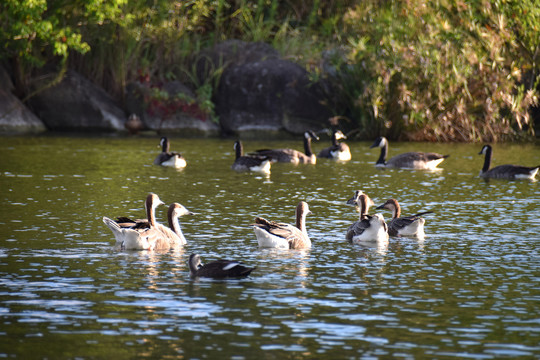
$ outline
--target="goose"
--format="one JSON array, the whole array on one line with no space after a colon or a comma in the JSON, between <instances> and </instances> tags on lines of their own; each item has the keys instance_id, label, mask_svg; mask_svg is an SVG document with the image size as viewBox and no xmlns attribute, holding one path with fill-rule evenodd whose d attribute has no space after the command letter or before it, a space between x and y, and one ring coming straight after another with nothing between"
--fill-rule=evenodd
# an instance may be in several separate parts
<instances>
[{"instance_id":1,"label":"goose","mask_svg":"<svg viewBox=\"0 0 540 360\"><path fill-rule=\"evenodd\" d=\"M108 226L115 236L116 242L114 248L118 249L121 248L128 250L151 250L158 239L163 237L163 233L156 228L155 213L157 206L164 204L156 194L151 193L147 196L145 204L148 221L148 226L143 226L143 221L139 221L138 226L126 227L122 227L115 221L107 217L103 217L103 222Z\"/></svg>"},{"instance_id":2,"label":"goose","mask_svg":"<svg viewBox=\"0 0 540 360\"><path fill-rule=\"evenodd\" d=\"M388 224L388 232L390 236L415 236L419 238L424 238L425 234L424 229L425 219L420 217L420 216L431 213L431 211L422 212L411 216L401 217L401 209L397 199L388 199L385 203L377 207L376 209L387 209L393 212L392 219Z\"/></svg>"},{"instance_id":3,"label":"goose","mask_svg":"<svg viewBox=\"0 0 540 360\"><path fill-rule=\"evenodd\" d=\"M271 158L264 156L243 156L243 147L241 141L237 140L234 144L234 148L236 153L236 158L231 168L234 170L239 172L248 171L260 172L266 174L270 174L271 164Z\"/></svg>"},{"instance_id":4,"label":"goose","mask_svg":"<svg viewBox=\"0 0 540 360\"><path fill-rule=\"evenodd\" d=\"M534 179L539 170L540 166L533 167L529 167L514 165L500 165L493 168L489 169L491 161L492 153L492 147L489 145L484 145L480 151L479 155L485 155L484 165L480 172L480 177L487 178L512 179Z\"/></svg>"},{"instance_id":5,"label":"goose","mask_svg":"<svg viewBox=\"0 0 540 360\"><path fill-rule=\"evenodd\" d=\"M305 153L292 149L264 149L255 151L254 154L262 156L266 156L271 159L275 162L281 162L298 164L299 163L312 164L316 164L316 157L312 150L311 145L312 139L319 140L318 136L311 130L304 133L304 149Z\"/></svg>"},{"instance_id":6,"label":"goose","mask_svg":"<svg viewBox=\"0 0 540 360\"><path fill-rule=\"evenodd\" d=\"M194 215L196 214L188 210L182 205L178 203L174 203L169 206L167 215L169 228L159 223L155 222L155 228L164 234L164 236L154 242L152 248L158 250L164 250L181 246L186 245L187 243L180 226L179 219L181 216L188 215ZM140 219L132 220L126 217L118 217L116 222L121 228L142 229L146 229L150 227L148 219Z\"/></svg>"},{"instance_id":7,"label":"goose","mask_svg":"<svg viewBox=\"0 0 540 360\"><path fill-rule=\"evenodd\" d=\"M156 165L169 166L177 168L184 168L187 164L185 159L180 153L176 152L169 152L169 145L170 147L169 141L167 137L162 137L160 141L160 145L162 148L162 152L155 158L154 163Z\"/></svg>"},{"instance_id":8,"label":"goose","mask_svg":"<svg viewBox=\"0 0 540 360\"><path fill-rule=\"evenodd\" d=\"M246 267L241 262L223 259L213 261L205 264L201 264L201 260L199 254L191 254L189 258L189 265L191 277L196 278L194 277L223 278L231 278L246 277L257 267Z\"/></svg>"},{"instance_id":9,"label":"goose","mask_svg":"<svg viewBox=\"0 0 540 360\"><path fill-rule=\"evenodd\" d=\"M450 155L443 155L436 153L414 152L409 152L394 156L387 161L386 160L388 149L388 140L384 137L378 137L375 141L369 148L380 147L381 149L380 156L376 163L376 167L386 167L410 169L423 170L436 170L438 165L446 158Z\"/></svg>"},{"instance_id":10,"label":"goose","mask_svg":"<svg viewBox=\"0 0 540 360\"><path fill-rule=\"evenodd\" d=\"M306 249L311 248L311 242L306 229L305 221L307 215L311 213L306 202L300 201L296 208L296 226L289 224L269 221L261 217L257 217L254 224L252 224L260 247L263 248L300 249Z\"/></svg>"},{"instance_id":11,"label":"goose","mask_svg":"<svg viewBox=\"0 0 540 360\"><path fill-rule=\"evenodd\" d=\"M378 214L372 215L368 215L369 207L373 202L368 196L360 191L355 191L355 197L346 202L349 204L352 202L358 207L360 214L359 220L352 224L348 229L346 235L346 239L352 244L375 243L387 243L389 238L388 233L388 228L382 215Z\"/></svg>"},{"instance_id":12,"label":"goose","mask_svg":"<svg viewBox=\"0 0 540 360\"><path fill-rule=\"evenodd\" d=\"M337 160L342 161L347 161L351 160L351 155L349 146L347 144L338 142L339 140L348 138L339 130L334 130L332 134L332 146L322 149L319 153L317 157L320 158L328 158Z\"/></svg>"}]
</instances>

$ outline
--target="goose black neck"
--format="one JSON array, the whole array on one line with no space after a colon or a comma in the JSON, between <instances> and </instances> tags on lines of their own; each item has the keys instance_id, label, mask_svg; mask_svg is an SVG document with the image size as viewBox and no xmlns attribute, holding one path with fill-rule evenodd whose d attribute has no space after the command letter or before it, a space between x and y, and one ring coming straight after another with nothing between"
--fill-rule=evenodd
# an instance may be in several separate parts
<instances>
[{"instance_id":1,"label":"goose black neck","mask_svg":"<svg viewBox=\"0 0 540 360\"><path fill-rule=\"evenodd\" d=\"M169 142L167 138L163 138L162 145L162 152L169 152Z\"/></svg>"},{"instance_id":2,"label":"goose black neck","mask_svg":"<svg viewBox=\"0 0 540 360\"><path fill-rule=\"evenodd\" d=\"M338 142L336 134L337 132L338 131L334 130L332 136L332 142L333 146L338 146Z\"/></svg>"},{"instance_id":3,"label":"goose black neck","mask_svg":"<svg viewBox=\"0 0 540 360\"><path fill-rule=\"evenodd\" d=\"M304 137L304 145L305 155L310 156L314 155L313 154L311 146L311 138L309 135L308 137Z\"/></svg>"},{"instance_id":4,"label":"goose black neck","mask_svg":"<svg viewBox=\"0 0 540 360\"><path fill-rule=\"evenodd\" d=\"M388 149L388 145L386 141L383 146L381 148L379 159L378 159L376 164L386 164L386 160Z\"/></svg>"},{"instance_id":5,"label":"goose black neck","mask_svg":"<svg viewBox=\"0 0 540 360\"><path fill-rule=\"evenodd\" d=\"M236 159L237 159L242 156L243 156L243 147L241 142L237 140L235 149L236 151Z\"/></svg>"},{"instance_id":6,"label":"goose black neck","mask_svg":"<svg viewBox=\"0 0 540 360\"><path fill-rule=\"evenodd\" d=\"M487 147L486 149L484 163L482 170L482 172L487 172L489 169L492 155L492 151L491 147Z\"/></svg>"}]
</instances>

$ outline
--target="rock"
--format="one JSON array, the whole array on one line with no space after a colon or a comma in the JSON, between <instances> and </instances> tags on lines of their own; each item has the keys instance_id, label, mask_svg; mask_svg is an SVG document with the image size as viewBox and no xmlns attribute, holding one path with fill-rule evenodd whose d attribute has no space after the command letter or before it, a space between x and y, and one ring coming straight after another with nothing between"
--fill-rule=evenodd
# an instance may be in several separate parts
<instances>
[{"instance_id":1,"label":"rock","mask_svg":"<svg viewBox=\"0 0 540 360\"><path fill-rule=\"evenodd\" d=\"M126 119L126 115L107 93L73 70L68 70L64 78L59 84L40 92L29 100L29 105L50 130L82 130L86 129L97 130L124 130L124 123ZM37 87L45 85L41 82Z\"/></svg>"},{"instance_id":2,"label":"rock","mask_svg":"<svg viewBox=\"0 0 540 360\"><path fill-rule=\"evenodd\" d=\"M324 98L321 94L319 85L310 81L307 71L300 66L290 61L278 59L269 59L264 61L249 62L238 65L231 65L223 73L215 99L217 112L223 129L226 133L238 135L244 132L260 132L278 134L284 131L295 134L300 134L307 130L318 130L324 127L331 114L322 104Z\"/></svg>"},{"instance_id":3,"label":"rock","mask_svg":"<svg viewBox=\"0 0 540 360\"><path fill-rule=\"evenodd\" d=\"M11 80L8 74L3 67L0 67L0 83L3 85L0 88L0 132L5 133L14 133L37 132L45 131L46 128L42 121L38 118L15 96L11 92L14 88Z\"/></svg>"},{"instance_id":4,"label":"rock","mask_svg":"<svg viewBox=\"0 0 540 360\"><path fill-rule=\"evenodd\" d=\"M160 132L174 133L181 134L185 136L216 136L220 134L220 129L219 125L212 121L209 115L204 113L192 99L196 98L191 90L183 84L177 81L172 81L158 85L151 85L146 83L134 82L129 84L126 88L126 108L131 113L137 114L148 129L154 130ZM155 93L165 91L168 95L162 98Z\"/></svg>"},{"instance_id":5,"label":"rock","mask_svg":"<svg viewBox=\"0 0 540 360\"><path fill-rule=\"evenodd\" d=\"M259 42L246 42L234 39L222 42L215 45L211 48L204 49L197 55L196 66L197 75L200 83L205 83L209 77L213 76L215 72L233 65L237 66L243 64L256 62L273 59L279 59L279 53L271 46L265 43Z\"/></svg>"}]
</instances>

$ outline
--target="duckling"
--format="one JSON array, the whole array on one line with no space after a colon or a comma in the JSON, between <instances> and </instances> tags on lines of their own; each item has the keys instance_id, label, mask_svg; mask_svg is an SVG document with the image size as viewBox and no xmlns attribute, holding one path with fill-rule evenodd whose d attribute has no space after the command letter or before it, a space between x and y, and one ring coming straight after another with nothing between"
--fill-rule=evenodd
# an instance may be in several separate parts
<instances>
[{"instance_id":1,"label":"duckling","mask_svg":"<svg viewBox=\"0 0 540 360\"><path fill-rule=\"evenodd\" d=\"M311 213L306 202L300 201L296 208L296 226L289 224L269 221L261 217L257 217L254 224L252 224L260 247L265 248L298 249L306 249L311 248L311 242L307 233L305 221L307 215Z\"/></svg>"},{"instance_id":2,"label":"duckling","mask_svg":"<svg viewBox=\"0 0 540 360\"><path fill-rule=\"evenodd\" d=\"M380 156L376 163L376 167L400 168L422 170L436 170L438 165L450 155L443 155L436 153L414 152L409 152L397 155L386 161L386 158L388 150L388 140L384 137L379 137L369 148L380 147L381 149Z\"/></svg>"},{"instance_id":3,"label":"duckling","mask_svg":"<svg viewBox=\"0 0 540 360\"><path fill-rule=\"evenodd\" d=\"M320 158L326 158L333 159L341 161L347 161L351 160L351 155L349 146L347 144L338 142L339 140L348 138L339 130L334 130L332 134L332 146L325 148L320 151L317 157Z\"/></svg>"},{"instance_id":4,"label":"duckling","mask_svg":"<svg viewBox=\"0 0 540 360\"><path fill-rule=\"evenodd\" d=\"M255 151L254 155L265 156L271 159L275 162L281 162L298 164L299 163L312 164L316 164L316 157L312 150L311 145L312 139L319 140L319 138L312 130L304 132L304 149L305 153L292 149L264 149Z\"/></svg>"},{"instance_id":5,"label":"duckling","mask_svg":"<svg viewBox=\"0 0 540 360\"><path fill-rule=\"evenodd\" d=\"M358 207L360 214L359 220L351 225L348 229L346 235L346 239L351 243L356 244L380 242L381 243L388 242L388 228L381 214L369 215L367 214L370 206L373 202L367 195L362 193L362 191L357 190L354 197L348 200L346 204L354 204Z\"/></svg>"},{"instance_id":6,"label":"duckling","mask_svg":"<svg viewBox=\"0 0 540 360\"><path fill-rule=\"evenodd\" d=\"M246 171L260 172L264 174L269 174L271 167L271 159L266 156L243 156L243 147L241 141L237 140L234 144L234 148L236 153L236 158L231 168L234 170L239 172Z\"/></svg>"},{"instance_id":7,"label":"duckling","mask_svg":"<svg viewBox=\"0 0 540 360\"><path fill-rule=\"evenodd\" d=\"M397 199L388 199L385 203L377 207L376 209L386 209L391 210L393 214L392 219L388 224L388 232L390 236L414 236L420 238L424 238L425 234L424 229L425 219L420 217L420 216L431 213L431 211L422 212L411 216L401 217L401 209Z\"/></svg>"},{"instance_id":8,"label":"duckling","mask_svg":"<svg viewBox=\"0 0 540 360\"><path fill-rule=\"evenodd\" d=\"M257 267L246 267L241 262L222 259L210 262L202 266L199 254L192 254L189 258L189 263L190 273L192 277L203 277L223 279L224 278L230 278L247 277Z\"/></svg>"},{"instance_id":9,"label":"duckling","mask_svg":"<svg viewBox=\"0 0 540 360\"><path fill-rule=\"evenodd\" d=\"M180 153L176 152L169 152L169 145L170 147L169 141L167 137L162 137L160 141L160 145L162 148L162 152L155 158L154 163L156 165L169 166L177 168L184 168L187 164L185 158Z\"/></svg>"},{"instance_id":10,"label":"duckling","mask_svg":"<svg viewBox=\"0 0 540 360\"><path fill-rule=\"evenodd\" d=\"M489 169L491 161L492 153L492 147L489 145L484 145L479 155L485 155L484 165L480 172L480 177L487 178L510 179L510 180L519 179L526 179L533 180L538 172L540 166L533 167L529 167L514 165L500 165L493 168Z\"/></svg>"}]
</instances>

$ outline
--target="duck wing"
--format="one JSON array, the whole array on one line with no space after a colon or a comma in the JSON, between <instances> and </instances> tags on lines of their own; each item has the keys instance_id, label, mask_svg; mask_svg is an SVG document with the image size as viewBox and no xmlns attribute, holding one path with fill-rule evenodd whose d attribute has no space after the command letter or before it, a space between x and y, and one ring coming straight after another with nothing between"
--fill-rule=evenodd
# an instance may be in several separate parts
<instances>
[{"instance_id":1,"label":"duck wing","mask_svg":"<svg viewBox=\"0 0 540 360\"><path fill-rule=\"evenodd\" d=\"M244 266L241 262L224 259L220 259L200 266L195 275L199 277L222 278L241 277L245 277L249 275L256 267L252 267L252 268Z\"/></svg>"},{"instance_id":2,"label":"duck wing","mask_svg":"<svg viewBox=\"0 0 540 360\"><path fill-rule=\"evenodd\" d=\"M369 219L371 219L371 216L365 214L365 218L356 222L349 226L349 227L347 231L346 238L349 242L353 242L353 237L360 235L370 227L370 223Z\"/></svg>"}]
</instances>

